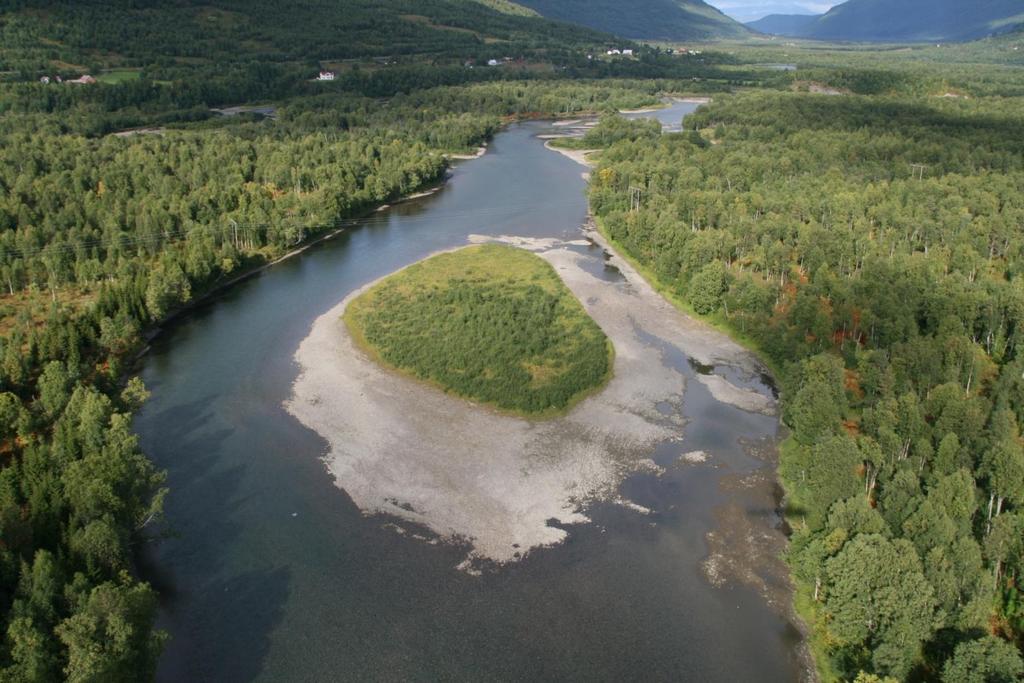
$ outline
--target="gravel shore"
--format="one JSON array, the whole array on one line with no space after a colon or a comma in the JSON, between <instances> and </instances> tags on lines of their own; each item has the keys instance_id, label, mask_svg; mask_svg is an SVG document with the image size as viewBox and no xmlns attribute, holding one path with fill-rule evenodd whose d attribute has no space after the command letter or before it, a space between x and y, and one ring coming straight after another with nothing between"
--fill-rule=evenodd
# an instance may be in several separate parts
<instances>
[{"instance_id":1,"label":"gravel shore","mask_svg":"<svg viewBox=\"0 0 1024 683\"><path fill-rule=\"evenodd\" d=\"M471 571L481 562L513 562L535 548L557 544L566 539L567 530L548 525L554 519L564 526L588 522L584 509L589 500L616 500L618 486L626 475L645 467L656 444L681 436L684 425L680 403L686 378L663 359L661 349L643 340L651 334L702 362L755 366L748 353L719 333L678 313L618 257L611 256L627 279L616 283L593 276L580 263L586 257L571 248L574 243L509 237L502 240L533 251L549 262L616 346L615 375L603 391L584 400L565 417L536 422L500 414L407 379L379 367L354 346L340 317L348 303L373 283L352 294L317 320L295 355L301 370L286 409L330 443L325 462L336 482L366 514L387 513L427 527L442 539L468 543L472 549L461 567Z\"/></svg>"},{"instance_id":2,"label":"gravel shore","mask_svg":"<svg viewBox=\"0 0 1024 683\"><path fill-rule=\"evenodd\" d=\"M563 148L552 145L550 139L545 143L545 147L550 150L556 152L565 156L577 163L589 169L593 169L596 164L588 158L589 155L601 151L599 150L576 150ZM556 136L559 137L568 137L566 136Z\"/></svg>"}]
</instances>

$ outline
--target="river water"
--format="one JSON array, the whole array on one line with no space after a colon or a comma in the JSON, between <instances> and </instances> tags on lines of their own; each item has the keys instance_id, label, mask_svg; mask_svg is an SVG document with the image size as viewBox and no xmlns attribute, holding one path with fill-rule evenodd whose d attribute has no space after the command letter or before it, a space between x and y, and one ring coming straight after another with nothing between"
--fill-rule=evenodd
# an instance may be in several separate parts
<instances>
[{"instance_id":1,"label":"river water","mask_svg":"<svg viewBox=\"0 0 1024 683\"><path fill-rule=\"evenodd\" d=\"M688 382L684 399L688 424L683 441L666 444L652 456L667 468L663 475L637 474L625 481L622 495L654 511L648 516L609 502L586 510L593 523L571 527L567 543L533 552L525 560L474 576L455 570L466 549L399 535L384 516L365 517L328 475L321 459L328 445L283 409L298 371L292 357L314 321L353 289L440 249L463 245L470 233L578 239L587 210L580 165L545 149L536 135L552 132L547 123L513 125L495 137L486 156L457 166L449 183L438 194L381 211L358 227L243 282L170 327L154 342L141 373L153 396L135 422L146 452L170 475L167 515L174 534L146 550L142 571L162 595L160 626L172 634L157 675L161 681L494 680L583 680L787 681L798 678L797 637L787 618L769 607L760 592L738 581L714 587L700 569L724 505L740 505L750 515L774 519L771 506L748 499L723 482L770 468L742 443L776 438L777 421L716 402L700 382ZM738 377L731 368L695 368L673 349L665 349L665 358L694 378L697 372L733 373L729 379L764 392L770 389L757 377ZM701 448L712 456L703 466L677 464L678 454ZM617 278L596 247L588 251L595 271Z\"/></svg>"},{"instance_id":2,"label":"river water","mask_svg":"<svg viewBox=\"0 0 1024 683\"><path fill-rule=\"evenodd\" d=\"M634 112L623 114L626 119L653 119L661 122L664 132L677 132L681 130L683 119L689 114L694 112L700 106L701 100L672 99L666 102L666 107L649 111Z\"/></svg>"}]
</instances>

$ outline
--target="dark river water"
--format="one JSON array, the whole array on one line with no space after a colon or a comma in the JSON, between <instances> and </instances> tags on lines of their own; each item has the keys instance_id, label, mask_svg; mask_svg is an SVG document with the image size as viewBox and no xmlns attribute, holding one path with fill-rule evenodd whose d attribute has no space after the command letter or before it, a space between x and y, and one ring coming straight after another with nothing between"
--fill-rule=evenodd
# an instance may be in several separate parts
<instances>
[{"instance_id":1,"label":"dark river water","mask_svg":"<svg viewBox=\"0 0 1024 683\"><path fill-rule=\"evenodd\" d=\"M464 244L469 233L578 239L587 212L580 166L544 148L535 135L551 131L545 123L515 125L496 136L486 157L459 165L449 183L438 194L376 214L362 225L238 285L170 327L154 344L141 369L153 397L135 421L146 452L170 474L167 513L174 535L147 550L142 570L163 596L160 624L172 637L160 662L160 681L505 680L577 680L788 681L798 677L793 627L744 586L711 587L699 569L707 550L705 535L715 524L714 509L727 498L718 485L723 476L768 466L744 453L738 440L775 437L777 421L718 404L698 381L686 384L686 413L691 419L683 443L666 444L653 456L669 468L663 476L637 475L624 482L623 494L654 511L649 517L608 503L587 510L594 523L572 527L566 544L533 552L524 561L472 577L453 568L465 557L466 548L430 544L394 533L385 517L364 517L324 470L325 441L299 423L282 408L298 370L292 356L316 319L357 287L441 249ZM680 451L708 450L716 466L673 465ZM595 269L603 269L603 253L590 249ZM731 378L768 391L758 378ZM694 376L685 356L672 360Z\"/></svg>"}]
</instances>

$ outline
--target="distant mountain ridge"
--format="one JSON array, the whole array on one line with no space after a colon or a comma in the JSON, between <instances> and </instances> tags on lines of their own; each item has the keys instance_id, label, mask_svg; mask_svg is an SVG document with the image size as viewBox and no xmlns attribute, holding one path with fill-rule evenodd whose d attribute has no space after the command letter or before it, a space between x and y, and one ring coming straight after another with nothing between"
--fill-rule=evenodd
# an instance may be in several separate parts
<instances>
[{"instance_id":1,"label":"distant mountain ridge","mask_svg":"<svg viewBox=\"0 0 1024 683\"><path fill-rule=\"evenodd\" d=\"M580 25L631 39L674 40L692 40L741 37L750 34L747 28L701 0L516 0L516 4L532 9L547 18Z\"/></svg>"},{"instance_id":2,"label":"distant mountain ridge","mask_svg":"<svg viewBox=\"0 0 1024 683\"><path fill-rule=\"evenodd\" d=\"M1024 25L1024 0L849 0L822 15L810 18L794 15L772 15L747 25L754 30L771 34L831 41L908 42L968 41L1011 31Z\"/></svg>"},{"instance_id":3,"label":"distant mountain ridge","mask_svg":"<svg viewBox=\"0 0 1024 683\"><path fill-rule=\"evenodd\" d=\"M811 28L823 15L777 14L772 14L746 24L748 28L769 35L794 36L800 36L809 32Z\"/></svg>"}]
</instances>

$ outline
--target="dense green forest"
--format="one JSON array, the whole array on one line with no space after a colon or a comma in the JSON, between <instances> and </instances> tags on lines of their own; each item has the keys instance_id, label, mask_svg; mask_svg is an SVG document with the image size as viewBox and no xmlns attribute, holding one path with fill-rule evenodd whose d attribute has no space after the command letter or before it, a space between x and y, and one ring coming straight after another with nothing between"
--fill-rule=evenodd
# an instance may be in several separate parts
<instances>
[{"instance_id":1,"label":"dense green forest","mask_svg":"<svg viewBox=\"0 0 1024 683\"><path fill-rule=\"evenodd\" d=\"M343 317L355 340L375 358L392 367L466 398L522 415L548 417L561 413L607 381L611 374L612 345L547 262L524 250L498 245L482 245L435 256L392 275L350 302Z\"/></svg>"},{"instance_id":2,"label":"dense green forest","mask_svg":"<svg viewBox=\"0 0 1024 683\"><path fill-rule=\"evenodd\" d=\"M618 140L603 152L591 186L591 204L603 230L680 303L749 341L776 367L784 389L784 420L793 433L784 446L781 466L793 535L788 558L798 585L798 605L811 624L818 663L827 678L853 679L860 671L903 680L1014 681L1024 670L1018 650L1024 626L1024 465L1024 137L1024 112L1019 99L956 99L893 94L872 97L760 92L719 98L686 121L688 132L654 137L639 123L633 135L621 134L626 122L604 123ZM630 187L642 187L641 209L631 210Z\"/></svg>"}]
</instances>

